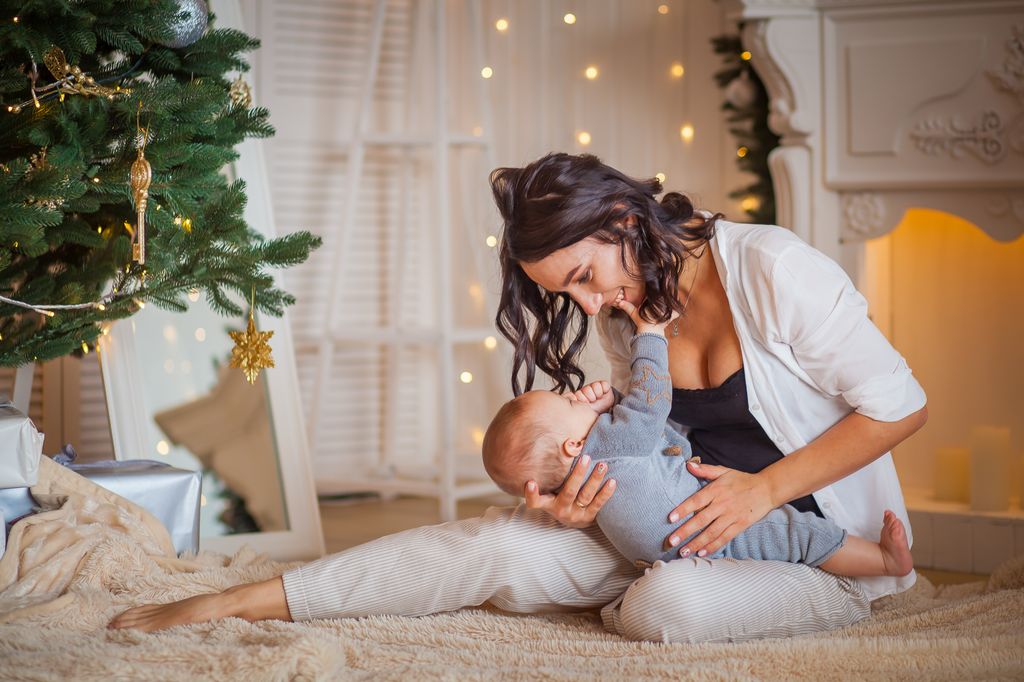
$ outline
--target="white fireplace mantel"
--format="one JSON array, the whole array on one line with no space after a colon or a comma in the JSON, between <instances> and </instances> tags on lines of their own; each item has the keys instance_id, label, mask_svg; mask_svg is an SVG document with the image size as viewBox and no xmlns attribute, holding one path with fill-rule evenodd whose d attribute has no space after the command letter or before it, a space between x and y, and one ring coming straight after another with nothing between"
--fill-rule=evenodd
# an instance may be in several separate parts
<instances>
[{"instance_id":1,"label":"white fireplace mantel","mask_svg":"<svg viewBox=\"0 0 1024 682\"><path fill-rule=\"evenodd\" d=\"M1010 241L1024 233L1024 3L1019 0L725 0L726 15L743 25L742 37L770 97L769 125L783 140L769 158L776 195L777 221L850 268L852 253L866 240L894 229L906 209L916 207L946 211L969 220L997 240Z\"/></svg>"}]
</instances>

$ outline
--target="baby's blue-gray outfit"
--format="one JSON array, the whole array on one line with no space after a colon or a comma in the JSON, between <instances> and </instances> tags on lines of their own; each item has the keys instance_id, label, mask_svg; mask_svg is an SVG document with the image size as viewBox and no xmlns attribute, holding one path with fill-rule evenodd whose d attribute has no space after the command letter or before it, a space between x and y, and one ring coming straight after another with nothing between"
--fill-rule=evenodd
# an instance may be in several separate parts
<instances>
[{"instance_id":1,"label":"baby's blue-gray outfit","mask_svg":"<svg viewBox=\"0 0 1024 682\"><path fill-rule=\"evenodd\" d=\"M591 457L591 467L604 461L617 484L616 491L597 514L597 523L611 543L629 560L652 563L656 560L669 561L679 558L678 546L665 551L663 544L668 535L686 520L671 524L667 519L669 511L709 482L695 477L684 466L692 451L688 439L666 423L672 404L672 389L668 366L667 339L661 334L642 333L633 337L631 344L631 379L628 392L608 412L601 414L586 439L582 453ZM845 544L847 532L827 519L783 505L749 527L708 558L730 557L738 559L777 560L818 566Z\"/></svg>"}]
</instances>

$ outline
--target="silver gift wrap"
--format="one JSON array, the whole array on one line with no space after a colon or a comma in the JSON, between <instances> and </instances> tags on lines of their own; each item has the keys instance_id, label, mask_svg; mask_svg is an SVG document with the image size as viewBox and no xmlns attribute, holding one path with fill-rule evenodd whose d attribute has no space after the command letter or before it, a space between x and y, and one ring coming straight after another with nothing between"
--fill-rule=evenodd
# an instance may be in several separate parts
<instances>
[{"instance_id":1,"label":"silver gift wrap","mask_svg":"<svg viewBox=\"0 0 1024 682\"><path fill-rule=\"evenodd\" d=\"M0 488L19 488L34 485L38 482L39 460L43 445L44 435L37 431L30 419L4 398L0 398Z\"/></svg>"},{"instance_id":2,"label":"silver gift wrap","mask_svg":"<svg viewBox=\"0 0 1024 682\"><path fill-rule=\"evenodd\" d=\"M179 555L186 550L197 552L199 545L199 513L201 500L202 472L175 468L165 463L151 460L121 460L66 465L72 470L95 483L145 508L162 522L168 531L175 549Z\"/></svg>"}]
</instances>

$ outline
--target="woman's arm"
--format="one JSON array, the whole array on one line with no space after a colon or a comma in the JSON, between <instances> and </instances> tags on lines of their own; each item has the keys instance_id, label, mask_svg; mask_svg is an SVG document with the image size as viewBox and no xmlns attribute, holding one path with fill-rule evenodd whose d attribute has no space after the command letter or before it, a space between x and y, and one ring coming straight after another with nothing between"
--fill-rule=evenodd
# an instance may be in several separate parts
<instances>
[{"instance_id":1,"label":"woman's arm","mask_svg":"<svg viewBox=\"0 0 1024 682\"><path fill-rule=\"evenodd\" d=\"M927 407L898 421L880 422L853 411L813 441L755 474L712 465L687 463L694 475L715 481L715 486L706 486L674 509L668 519L673 522L690 514L695 514L670 536L667 543L670 547L706 526L705 530L680 549L681 555L713 553L773 509L831 484L870 463L920 429L927 421Z\"/></svg>"}]
</instances>

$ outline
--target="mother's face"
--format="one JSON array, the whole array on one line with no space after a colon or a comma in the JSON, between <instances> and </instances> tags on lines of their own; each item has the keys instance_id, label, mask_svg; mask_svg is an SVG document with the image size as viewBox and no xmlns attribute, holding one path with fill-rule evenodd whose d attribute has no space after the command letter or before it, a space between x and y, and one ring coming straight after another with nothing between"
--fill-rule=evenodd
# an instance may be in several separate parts
<instances>
[{"instance_id":1,"label":"mother's face","mask_svg":"<svg viewBox=\"0 0 1024 682\"><path fill-rule=\"evenodd\" d=\"M520 262L520 266L529 278L549 292L566 292L589 315L596 315L602 307L613 303L620 289L628 301L637 307L644 298L644 281L630 278L623 267L620 254L620 245L604 243L592 237L563 248L536 262ZM626 254L631 270L635 264L627 248Z\"/></svg>"}]
</instances>

